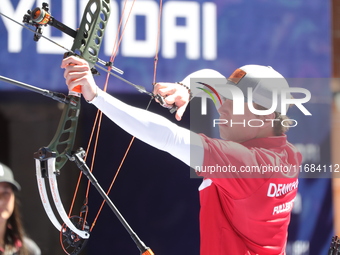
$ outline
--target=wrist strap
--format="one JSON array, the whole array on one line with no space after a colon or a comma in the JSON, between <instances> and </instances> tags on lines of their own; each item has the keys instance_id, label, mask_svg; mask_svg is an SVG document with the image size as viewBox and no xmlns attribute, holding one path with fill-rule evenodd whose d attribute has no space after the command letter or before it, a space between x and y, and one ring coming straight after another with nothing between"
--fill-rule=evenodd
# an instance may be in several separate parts
<instances>
[{"instance_id":1,"label":"wrist strap","mask_svg":"<svg viewBox=\"0 0 340 255\"><path fill-rule=\"evenodd\" d=\"M189 96L189 102L193 97L193 96L190 88L184 84L180 82L176 82L176 84L178 84L184 87L188 90Z\"/></svg>"}]
</instances>

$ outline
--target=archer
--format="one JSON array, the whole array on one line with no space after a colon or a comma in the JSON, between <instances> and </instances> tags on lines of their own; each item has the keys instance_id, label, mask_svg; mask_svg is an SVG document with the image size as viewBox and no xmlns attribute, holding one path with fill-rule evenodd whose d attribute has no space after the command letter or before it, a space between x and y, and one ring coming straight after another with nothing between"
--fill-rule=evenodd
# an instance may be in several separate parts
<instances>
[{"instance_id":1,"label":"archer","mask_svg":"<svg viewBox=\"0 0 340 255\"><path fill-rule=\"evenodd\" d=\"M200 188L201 213L200 213L201 255L250 254L285 254L288 228L293 201L297 193L298 172L247 172L239 171L245 166L300 166L302 156L293 145L288 142L285 133L288 128L279 124L288 117L281 115L282 110L279 103L275 111L264 115L255 115L246 107L243 115L233 115L233 101L216 86L220 104L217 109L221 119L233 119L236 123L239 118L246 119L261 119L264 124L258 127L219 125L221 139L212 139L202 134L198 134L177 125L159 115L125 104L98 88L93 78L89 67L86 61L75 57L70 57L63 60L61 67L65 69L64 76L70 91L77 85L82 85L82 94L86 100L93 104L118 125L129 133L152 146L169 153L190 167L216 165L229 165L236 166L237 172L196 172L204 178ZM159 83L155 85L154 94L160 94L168 105L174 104L178 108L175 119L180 120L192 96L189 79L193 77L216 78L224 78L226 83L245 89L250 86L259 91L253 102L254 107L260 110L265 110L271 103L272 96L268 96L263 77L279 78L284 80L281 86L289 88L288 84L280 74L270 67L248 65L238 69L227 79L216 71L205 69L192 74L179 83ZM267 194L272 187L279 189L283 187L294 187L274 197ZM280 119L274 127L265 119Z\"/></svg>"}]
</instances>

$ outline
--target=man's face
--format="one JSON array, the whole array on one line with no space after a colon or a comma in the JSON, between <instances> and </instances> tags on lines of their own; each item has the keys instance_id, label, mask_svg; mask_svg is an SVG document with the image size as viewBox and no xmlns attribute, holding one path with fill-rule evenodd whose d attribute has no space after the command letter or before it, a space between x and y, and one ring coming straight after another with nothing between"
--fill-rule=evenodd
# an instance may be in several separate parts
<instances>
[{"instance_id":1,"label":"man's face","mask_svg":"<svg viewBox=\"0 0 340 255\"><path fill-rule=\"evenodd\" d=\"M248 109L248 106L245 102L244 111L244 115L233 115L233 101L229 99L225 99L222 105L218 110L220 115L220 119L224 119L228 121L228 123L219 125L220 136L222 139L237 142L242 142L259 137L260 138L263 127L252 127L248 125L248 121L254 119L258 119L259 117L255 115Z\"/></svg>"}]
</instances>

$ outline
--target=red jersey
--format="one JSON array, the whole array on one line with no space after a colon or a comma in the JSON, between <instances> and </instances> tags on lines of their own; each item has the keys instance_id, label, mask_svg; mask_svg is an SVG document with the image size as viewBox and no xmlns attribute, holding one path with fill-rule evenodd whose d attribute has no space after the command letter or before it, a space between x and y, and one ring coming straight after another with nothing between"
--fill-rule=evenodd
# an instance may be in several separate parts
<instances>
[{"instance_id":1,"label":"red jersey","mask_svg":"<svg viewBox=\"0 0 340 255\"><path fill-rule=\"evenodd\" d=\"M204 177L203 184L199 187L201 210L200 209L201 255L234 255L257 254L261 255L274 254L285 254L285 249L287 238L287 230L290 220L290 214L297 191L298 181L298 167L301 162L301 155L294 146L287 142L286 136L279 136L253 139L240 144L233 142L218 139L214 139L201 135L204 148L204 162L202 167L195 170L201 170L197 174Z\"/></svg>"}]
</instances>

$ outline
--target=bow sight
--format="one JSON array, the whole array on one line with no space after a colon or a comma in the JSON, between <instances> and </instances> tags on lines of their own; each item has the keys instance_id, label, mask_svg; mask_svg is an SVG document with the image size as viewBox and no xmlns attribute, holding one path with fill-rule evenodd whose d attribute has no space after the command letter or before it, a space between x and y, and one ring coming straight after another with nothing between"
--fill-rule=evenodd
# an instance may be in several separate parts
<instances>
[{"instance_id":1,"label":"bow sight","mask_svg":"<svg viewBox=\"0 0 340 255\"><path fill-rule=\"evenodd\" d=\"M75 39L72 48L66 54L66 56L73 55L77 55L82 57L88 62L93 74L98 74L98 72L94 67L94 66L114 76L124 82L136 88L139 92L147 94L153 97L154 95L146 90L144 86L137 85L109 71L96 63L97 62L110 68L117 73L123 74L123 71L114 66L112 62L106 62L98 58L99 51L104 33L110 14L109 0L91 0L85 9L79 29L75 31L53 17L50 15L47 2L42 4L42 8L36 7L35 9L27 11L23 18L23 22L36 28L35 32L33 30L29 29L35 33L34 38L37 42L42 36L62 48L62 46L50 40L42 35L44 26L50 25L69 35ZM14 20L1 13L0 14L3 16L15 22Z\"/></svg>"},{"instance_id":2,"label":"bow sight","mask_svg":"<svg viewBox=\"0 0 340 255\"><path fill-rule=\"evenodd\" d=\"M35 9L26 11L29 14L25 14L23 18L23 22L25 23L36 27L36 29L34 37L34 41L38 41L40 39L43 32L43 27L49 25L50 25L69 35L74 38L76 37L77 33L76 31L70 28L64 24L60 22L50 15L49 11L48 4L44 2L42 5L42 8L36 7Z\"/></svg>"},{"instance_id":3,"label":"bow sight","mask_svg":"<svg viewBox=\"0 0 340 255\"><path fill-rule=\"evenodd\" d=\"M43 3L41 8L37 7L32 10L28 10L23 19L23 23L35 27L34 41L38 41L42 36L44 26L50 25L74 38L74 42L70 51L64 56L75 55L81 56L88 62L93 74L99 74L97 70L93 67L95 66L107 72L109 72L104 68L97 65L96 62L106 66L110 66L112 70L123 75L123 71L113 66L113 62L106 62L98 58L99 51L104 33L110 14L109 0L97 0L95 1L90 1L86 7L84 13L79 29L76 31L67 26L53 17L49 12L48 3ZM117 76L110 72L112 75Z\"/></svg>"}]
</instances>

